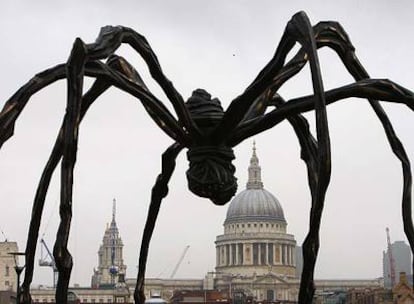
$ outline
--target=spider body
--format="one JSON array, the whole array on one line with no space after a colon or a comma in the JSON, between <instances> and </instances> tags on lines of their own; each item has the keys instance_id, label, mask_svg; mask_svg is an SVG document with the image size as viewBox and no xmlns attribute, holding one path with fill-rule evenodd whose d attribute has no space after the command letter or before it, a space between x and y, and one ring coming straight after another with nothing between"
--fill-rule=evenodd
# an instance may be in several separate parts
<instances>
[{"instance_id":1,"label":"spider body","mask_svg":"<svg viewBox=\"0 0 414 304\"><path fill-rule=\"evenodd\" d=\"M188 148L187 156L189 163L189 168L187 172L188 185L190 190L195 194L201 197L209 198L214 203L218 205L224 205L233 197L237 190L237 178L234 176L235 168L232 162L235 157L232 148L222 144L218 145L214 145L214 138L211 138L212 131L219 125L224 115L224 112L220 102L217 98L211 99L211 95L202 89L197 89L187 101L186 106L195 122L202 134L200 142L196 142Z\"/></svg>"},{"instance_id":2,"label":"spider body","mask_svg":"<svg viewBox=\"0 0 414 304\"><path fill-rule=\"evenodd\" d=\"M303 254L303 269L300 285L298 303L303 304L312 303L314 292L313 276L319 247L319 235L326 191L329 184L331 171L329 130L327 120L326 106L339 100L353 97L366 98L383 127L392 151L402 164L403 172L402 214L405 233L412 249L414 248L414 230L411 215L411 169L407 155L387 115L378 100L400 103L414 111L414 93L389 80L371 78L355 55L355 49L346 33L339 23L330 21L320 22L313 27L304 12L298 12L288 23L273 57L241 95L232 100L225 112L217 99L213 99L206 91L197 89L186 103L172 83L164 74L156 56L145 37L129 28L118 26L103 27L96 41L86 45L80 38L76 39L67 62L39 73L16 92L5 104L0 114L0 147L13 135L15 122L32 95L57 80L66 78L68 94L66 111L60 131L49 159L43 171L34 200L26 247L26 267L20 303L31 304L30 287L33 276L36 247L45 198L53 173L61 162L61 182L60 223L53 252L59 273L56 291L56 303L66 304L72 264L72 258L67 248L72 214L72 188L76 158L79 127L90 106L103 93L112 86L124 91L137 98L156 125L174 142L162 155L162 169L152 190L151 199L140 250L139 267L134 297L136 303L143 304L145 300L144 283L148 249L162 200L168 194L168 183L174 171L177 155L186 147L189 164L187 175L189 189L198 196L209 198L218 206L227 203L237 190L237 180L234 176L235 171L233 147L248 138L274 127L286 119L293 128L301 149L301 156L306 166L311 199L309 230L302 246ZM317 50L323 47L328 47L336 52L355 82L329 91L324 91ZM129 44L145 61L153 78L160 86L174 109L176 116L172 115L168 109L148 88L132 65L114 53L122 43ZM292 99L286 101L278 92L279 88L303 69L307 63L310 67L313 94ZM309 124L302 112L315 111L316 136L311 133ZM93 77L95 81L87 91L83 92L83 76ZM301 47L288 62L287 57L297 42Z\"/></svg>"}]
</instances>

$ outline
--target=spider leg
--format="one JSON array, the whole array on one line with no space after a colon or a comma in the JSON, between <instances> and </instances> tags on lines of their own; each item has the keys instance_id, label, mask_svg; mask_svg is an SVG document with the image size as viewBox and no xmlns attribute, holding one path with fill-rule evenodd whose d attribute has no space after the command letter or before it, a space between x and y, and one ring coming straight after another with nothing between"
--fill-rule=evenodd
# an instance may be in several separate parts
<instances>
[{"instance_id":1,"label":"spider leg","mask_svg":"<svg viewBox=\"0 0 414 304\"><path fill-rule=\"evenodd\" d=\"M287 25L283 34L280 42L273 57L270 61L259 73L255 79L244 92L233 100L227 110L220 124L213 132L212 138L215 138L217 142L223 141L225 134L229 134L228 130L233 130L243 118L248 111L252 104L268 87L271 83L274 76L278 74L280 69L283 67L285 60L288 54L294 46L296 42L295 38L292 34L291 29L293 21L291 19Z\"/></svg>"},{"instance_id":2,"label":"spider leg","mask_svg":"<svg viewBox=\"0 0 414 304\"><path fill-rule=\"evenodd\" d=\"M316 151L317 157L316 167L312 171L316 179L316 183L310 183L313 189L310 216L309 230L302 246L304 262L299 293L299 303L305 304L312 301L315 289L313 279L315 266L319 248L319 235L320 223L323 210L326 191L329 184L331 171L330 154L330 145L329 132L327 120L325 99L316 47L316 43L313 31L308 18L305 13L301 12L293 16L290 31L302 45L305 49L309 57L314 94L316 121L317 147Z\"/></svg>"},{"instance_id":3,"label":"spider leg","mask_svg":"<svg viewBox=\"0 0 414 304\"><path fill-rule=\"evenodd\" d=\"M392 150L395 155L400 161L402 165L403 177L402 212L404 231L409 242L413 255L414 253L414 227L412 217L412 180L411 165L403 145L395 132L389 119L380 103L376 100L370 98L368 101L375 112L383 127ZM319 32L325 32L330 34L331 39L326 39L321 42L321 46L325 45L335 50L349 72L353 76L355 80L369 79L369 75L360 62L355 54L355 50L348 36L340 24L336 22L322 22L317 25ZM414 111L414 103L406 104ZM414 273L414 260L411 267Z\"/></svg>"},{"instance_id":4,"label":"spider leg","mask_svg":"<svg viewBox=\"0 0 414 304\"><path fill-rule=\"evenodd\" d=\"M60 217L61 219L56 238L53 253L59 274L56 289L56 302L66 304L67 302L67 294L71 271L73 264L72 258L67 248L69 236L72 211L73 172L76 160L78 136L83 85L84 67L86 60L86 49L83 43L80 39L76 39L70 56L67 65L67 78L68 88L67 105L63 129L63 155L61 169Z\"/></svg>"},{"instance_id":5,"label":"spider leg","mask_svg":"<svg viewBox=\"0 0 414 304\"><path fill-rule=\"evenodd\" d=\"M414 255L414 230L411 212L412 208L412 192L411 188L412 182L412 178L410 162L406 153L404 147L396 134L390 121L380 103L376 100L369 98L368 100L370 104L384 128L388 141L394 154L400 161L402 165L403 177L402 214L405 234L410 244L411 250ZM351 75L357 80L368 79L368 74L358 59L355 53L355 49L350 40L346 32L338 22L327 21L325 22L320 22L313 27L318 48L326 46L332 49L336 52ZM305 65L308 60L305 50L302 48L281 70L279 74L274 78L272 86L259 98L255 102L251 107L244 120L249 120L264 114L268 102L284 82L292 77L300 71ZM406 106L414 110L414 104L408 100ZM299 132L296 133L300 141ZM414 261L412 267L414 273ZM288 120L292 123L290 117Z\"/></svg>"},{"instance_id":6,"label":"spider leg","mask_svg":"<svg viewBox=\"0 0 414 304\"><path fill-rule=\"evenodd\" d=\"M162 154L162 169L161 174L158 175L156 182L153 188L152 187L151 201L144 230L140 251L138 275L134 295L135 304L144 304L145 300L144 288L146 264L148 255L149 245L155 225L156 220L158 215L162 199L168 194L168 183L175 168L175 161L178 154L184 147L178 143L174 143Z\"/></svg>"},{"instance_id":7,"label":"spider leg","mask_svg":"<svg viewBox=\"0 0 414 304\"><path fill-rule=\"evenodd\" d=\"M56 81L64 78L66 74L66 70L65 64L61 64L35 75L31 80L19 89L5 104L0 114L0 148L2 147L3 143L9 139L14 133L15 122L30 98L34 94L46 86Z\"/></svg>"},{"instance_id":8,"label":"spider leg","mask_svg":"<svg viewBox=\"0 0 414 304\"><path fill-rule=\"evenodd\" d=\"M119 70L124 71L123 73L119 73L119 71L115 70L100 62L92 62L90 66L95 69L96 77L101 76L106 77L110 80L112 85L138 98L150 116L161 129L174 140L184 143L189 144L192 140L188 133L181 127L179 125L176 120L169 112L162 102L155 97L147 88L140 78L138 73L128 64L126 60L121 57L116 57L120 59L118 60ZM131 75L127 77L123 74ZM128 78L133 77L133 80Z\"/></svg>"},{"instance_id":9,"label":"spider leg","mask_svg":"<svg viewBox=\"0 0 414 304\"><path fill-rule=\"evenodd\" d=\"M301 149L301 157L304 161L307 167L309 185L312 196L315 189L316 189L317 177L315 174L317 167L317 142L316 140L310 131L309 124L306 118L300 114L295 115L287 117L287 119L292 126L298 138ZM283 106L286 102L279 94L275 94L271 101L272 105L279 107Z\"/></svg>"},{"instance_id":10,"label":"spider leg","mask_svg":"<svg viewBox=\"0 0 414 304\"><path fill-rule=\"evenodd\" d=\"M33 205L31 218L26 247L26 253L25 257L26 263L24 279L22 286L22 303L31 303L30 294L30 286L33 277L34 261L39 229L46 195L52 175L61 159L63 151L63 125L62 125L47 163L42 173L37 189ZM109 83L101 77L95 81L91 87L82 98L80 120L82 120L89 108L98 97L110 87ZM116 62L118 58L113 58L116 60L109 60L108 65L115 68L120 65Z\"/></svg>"},{"instance_id":11,"label":"spider leg","mask_svg":"<svg viewBox=\"0 0 414 304\"><path fill-rule=\"evenodd\" d=\"M112 81L114 86L138 98L141 102L149 114L160 128L175 141L190 143L191 139L178 124L175 118L171 115L166 107L149 91L136 71L122 57L112 56L108 61L108 66L100 62L91 61L86 63L85 70L85 75L95 77L107 78L109 82ZM16 121L32 95L36 93L43 88L56 81L66 77L66 64L61 64L37 74L16 92L5 104L0 114L0 148L13 134ZM118 67L116 70L110 63L115 57Z\"/></svg>"},{"instance_id":12,"label":"spider leg","mask_svg":"<svg viewBox=\"0 0 414 304\"><path fill-rule=\"evenodd\" d=\"M143 58L149 68L150 74L160 86L172 104L182 125L196 138L201 137L201 132L191 117L185 105L182 97L174 87L171 81L163 74L161 67L155 54L145 37L136 32L130 28L119 26L106 26L101 29L98 37L94 43L88 45L88 56L92 59L100 59L105 58L115 52L122 43L127 43Z\"/></svg>"},{"instance_id":13,"label":"spider leg","mask_svg":"<svg viewBox=\"0 0 414 304\"><path fill-rule=\"evenodd\" d=\"M414 93L407 89L387 79L365 79L349 85L334 89L325 92L325 96L326 104L328 105L346 98L355 97L370 99L380 100L403 104L414 110ZM235 146L245 139L269 129L275 126L290 116L313 110L314 108L315 97L310 95L289 100L285 104L261 117L254 118L239 125L228 141L231 146Z\"/></svg>"}]
</instances>

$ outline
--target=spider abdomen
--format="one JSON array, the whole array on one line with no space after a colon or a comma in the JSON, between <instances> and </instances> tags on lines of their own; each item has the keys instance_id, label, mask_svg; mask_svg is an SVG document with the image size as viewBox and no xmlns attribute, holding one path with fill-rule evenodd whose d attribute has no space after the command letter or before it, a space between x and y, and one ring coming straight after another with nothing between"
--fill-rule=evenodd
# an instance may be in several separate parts
<instances>
[{"instance_id":1,"label":"spider abdomen","mask_svg":"<svg viewBox=\"0 0 414 304\"><path fill-rule=\"evenodd\" d=\"M187 176L189 188L193 193L201 197L205 197L211 199L212 202L218 205L223 205L229 201L235 194L237 190L237 178L234 176L235 168L231 161L235 158L232 148L223 146L203 146L190 148L187 154L189 162L189 168L187 172Z\"/></svg>"},{"instance_id":2,"label":"spider abdomen","mask_svg":"<svg viewBox=\"0 0 414 304\"><path fill-rule=\"evenodd\" d=\"M212 99L210 94L202 89L196 89L186 103L186 106L192 118L202 134L202 137L189 148L187 155L189 162L189 168L187 172L187 176L189 188L193 193L199 196L208 198L214 203L218 205L222 205L226 203L233 197L237 190L237 180L234 176L235 168L232 161L235 157L232 149L222 144L214 145L210 137L211 131L219 124L223 117L224 112L219 100L216 98Z\"/></svg>"}]
</instances>

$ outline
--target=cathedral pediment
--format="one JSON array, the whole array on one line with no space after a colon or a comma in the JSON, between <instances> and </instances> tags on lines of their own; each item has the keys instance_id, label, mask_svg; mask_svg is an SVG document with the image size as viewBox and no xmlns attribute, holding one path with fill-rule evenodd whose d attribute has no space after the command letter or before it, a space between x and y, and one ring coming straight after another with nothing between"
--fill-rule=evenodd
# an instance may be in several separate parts
<instances>
[{"instance_id":1,"label":"cathedral pediment","mask_svg":"<svg viewBox=\"0 0 414 304\"><path fill-rule=\"evenodd\" d=\"M281 276L274 273L269 273L263 276L258 276L256 280L253 281L253 284L276 284L287 284L288 282L284 276Z\"/></svg>"}]
</instances>

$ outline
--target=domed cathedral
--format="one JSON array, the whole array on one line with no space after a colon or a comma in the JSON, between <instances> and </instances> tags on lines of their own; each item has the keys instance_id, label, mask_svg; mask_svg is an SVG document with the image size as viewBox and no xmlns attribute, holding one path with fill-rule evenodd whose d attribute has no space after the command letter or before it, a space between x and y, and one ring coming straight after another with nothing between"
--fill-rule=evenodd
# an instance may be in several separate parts
<instances>
[{"instance_id":1,"label":"domed cathedral","mask_svg":"<svg viewBox=\"0 0 414 304\"><path fill-rule=\"evenodd\" d=\"M241 296L254 298L257 302L264 300L271 301L279 300L292 301L297 300L298 286L298 281L296 277L296 242L294 236L287 233L287 222L281 205L275 196L264 188L261 176L261 169L257 155L255 144L253 144L253 151L248 170L248 181L245 190L236 195L230 204L224 224L224 234L216 237L216 271L219 285L230 288L233 297L237 299L237 293Z\"/></svg>"}]
</instances>

